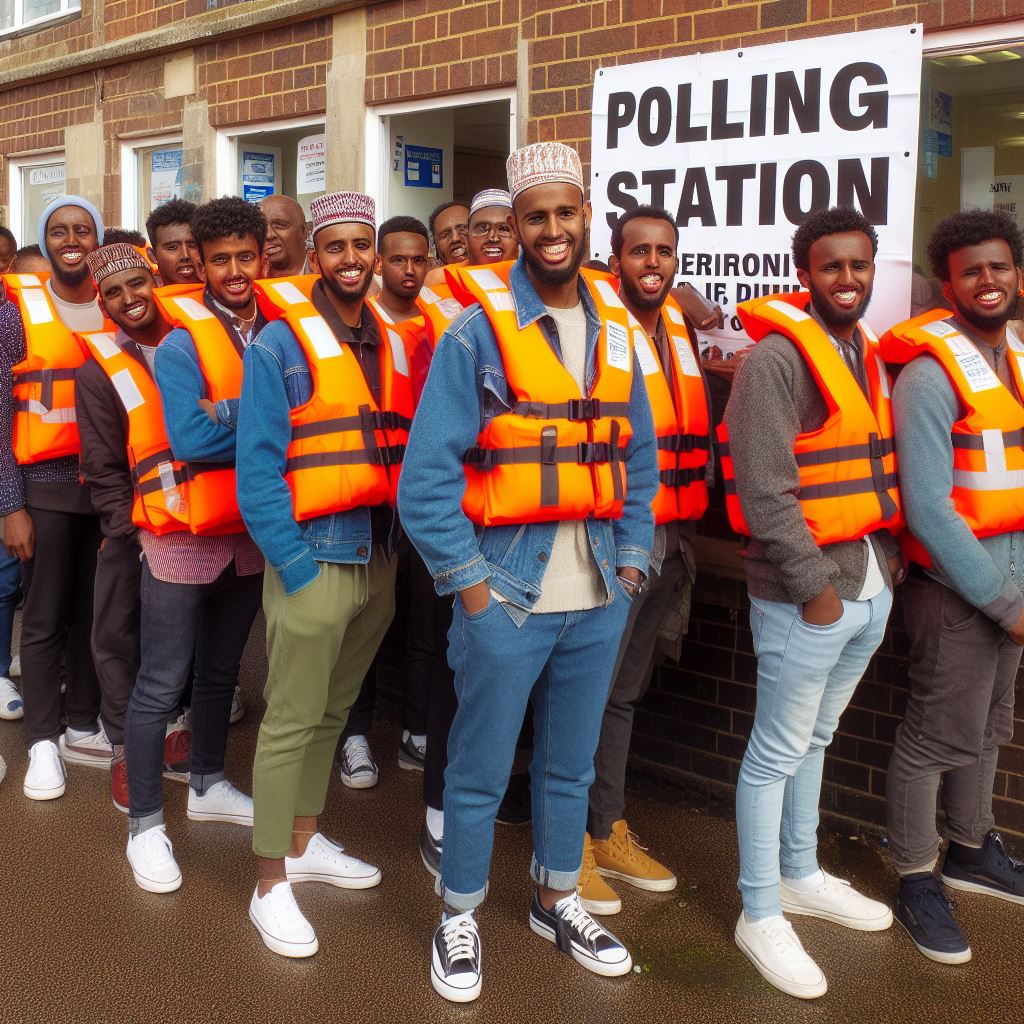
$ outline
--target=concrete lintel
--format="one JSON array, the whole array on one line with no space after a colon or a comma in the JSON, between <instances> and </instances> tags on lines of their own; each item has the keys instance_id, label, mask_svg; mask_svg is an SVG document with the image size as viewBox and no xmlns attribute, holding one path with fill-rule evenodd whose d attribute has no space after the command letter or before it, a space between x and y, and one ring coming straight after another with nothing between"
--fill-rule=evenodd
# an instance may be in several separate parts
<instances>
[{"instance_id":1,"label":"concrete lintel","mask_svg":"<svg viewBox=\"0 0 1024 1024\"><path fill-rule=\"evenodd\" d=\"M252 0L244 4L206 12L160 28L43 61L37 61L29 51L18 64L6 59L0 75L0 90L64 77L142 57L147 57L308 19L332 15L372 4L375 0Z\"/></svg>"}]
</instances>

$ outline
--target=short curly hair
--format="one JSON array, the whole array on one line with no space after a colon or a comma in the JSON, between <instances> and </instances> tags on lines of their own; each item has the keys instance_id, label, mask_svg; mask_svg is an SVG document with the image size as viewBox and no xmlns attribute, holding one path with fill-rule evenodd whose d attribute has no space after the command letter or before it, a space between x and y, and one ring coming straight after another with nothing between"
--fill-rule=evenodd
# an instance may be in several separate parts
<instances>
[{"instance_id":1,"label":"short curly hair","mask_svg":"<svg viewBox=\"0 0 1024 1024\"><path fill-rule=\"evenodd\" d=\"M178 224L192 224L197 208L196 204L179 198L175 198L167 201L154 208L145 222L146 231L151 245L155 247L157 243L157 232L160 228Z\"/></svg>"},{"instance_id":2,"label":"short curly hair","mask_svg":"<svg viewBox=\"0 0 1024 1024\"><path fill-rule=\"evenodd\" d=\"M255 237L258 247L262 251L266 236L267 224L264 214L258 206L240 198L227 196L209 201L197 209L192 221L193 233L202 259L204 243L229 237L242 238L251 235Z\"/></svg>"},{"instance_id":3,"label":"short curly hair","mask_svg":"<svg viewBox=\"0 0 1024 1024\"><path fill-rule=\"evenodd\" d=\"M1006 242L1011 252L1014 265L1018 268L1024 267L1024 237L1013 219L1002 211L970 210L949 215L938 224L930 236L927 247L928 260L934 277L943 282L949 282L949 255L963 248L999 238Z\"/></svg>"},{"instance_id":4,"label":"short curly hair","mask_svg":"<svg viewBox=\"0 0 1024 1024\"><path fill-rule=\"evenodd\" d=\"M640 218L659 219L664 221L672 227L674 233L676 249L678 248L679 240L679 230L672 215L664 209L647 204L642 204L620 215L612 229L610 243L612 252L617 258L621 257L624 229L630 221Z\"/></svg>"},{"instance_id":5,"label":"short curly hair","mask_svg":"<svg viewBox=\"0 0 1024 1024\"><path fill-rule=\"evenodd\" d=\"M873 256L878 254L878 238L875 229L863 214L854 208L837 206L810 214L797 229L792 238L792 252L795 268L809 270L808 256L811 246L821 238L828 235L858 231L866 235L871 243Z\"/></svg>"}]
</instances>

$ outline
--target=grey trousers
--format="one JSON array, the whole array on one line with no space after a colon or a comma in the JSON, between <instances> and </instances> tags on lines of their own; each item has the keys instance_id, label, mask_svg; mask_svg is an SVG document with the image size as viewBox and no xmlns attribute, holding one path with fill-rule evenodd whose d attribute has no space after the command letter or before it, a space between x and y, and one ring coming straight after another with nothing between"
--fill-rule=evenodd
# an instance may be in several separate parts
<instances>
[{"instance_id":1,"label":"grey trousers","mask_svg":"<svg viewBox=\"0 0 1024 1024\"><path fill-rule=\"evenodd\" d=\"M941 780L946 838L970 846L980 846L993 825L992 796L999 746L1012 738L1015 677L1023 652L998 625L948 587L922 575L912 575L903 588L904 617L911 642L909 675L910 694L903 723L899 726L887 776L887 810L889 841L895 869L902 875L930 870L936 859L940 840L936 828L936 804Z\"/></svg>"},{"instance_id":2,"label":"grey trousers","mask_svg":"<svg viewBox=\"0 0 1024 1024\"><path fill-rule=\"evenodd\" d=\"M660 576L652 572L647 589L632 604L620 644L595 758L595 779L589 791L588 831L593 838L603 840L609 837L613 823L624 817L626 771L635 708L647 691L651 678L658 631L664 614L678 590L691 585L689 571L679 551L665 557Z\"/></svg>"}]
</instances>

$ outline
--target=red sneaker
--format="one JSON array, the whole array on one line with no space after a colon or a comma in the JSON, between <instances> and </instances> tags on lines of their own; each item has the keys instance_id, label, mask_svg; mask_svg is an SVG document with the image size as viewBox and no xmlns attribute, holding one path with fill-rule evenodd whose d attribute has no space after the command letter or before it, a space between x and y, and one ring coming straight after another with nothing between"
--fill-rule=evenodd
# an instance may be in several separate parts
<instances>
[{"instance_id":1,"label":"red sneaker","mask_svg":"<svg viewBox=\"0 0 1024 1024\"><path fill-rule=\"evenodd\" d=\"M111 789L113 805L118 810L125 814L129 813L129 797L126 764L123 753L118 757L113 758L111 765Z\"/></svg>"},{"instance_id":2,"label":"red sneaker","mask_svg":"<svg viewBox=\"0 0 1024 1024\"><path fill-rule=\"evenodd\" d=\"M191 732L185 724L185 716L181 715L178 719L168 724L166 732L163 758L164 764L164 777L179 781L187 781L190 767L191 753Z\"/></svg>"}]
</instances>

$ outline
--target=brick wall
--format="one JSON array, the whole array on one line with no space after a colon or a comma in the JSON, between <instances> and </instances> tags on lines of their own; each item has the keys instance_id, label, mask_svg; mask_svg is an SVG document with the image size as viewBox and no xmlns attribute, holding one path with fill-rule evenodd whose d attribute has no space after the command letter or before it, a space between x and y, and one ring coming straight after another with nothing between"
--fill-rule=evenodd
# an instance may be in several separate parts
<instances>
[{"instance_id":1,"label":"brick wall","mask_svg":"<svg viewBox=\"0 0 1024 1024\"><path fill-rule=\"evenodd\" d=\"M93 74L87 73L66 78L57 83L34 84L12 89L0 95L0 153L8 155L63 147L65 127L87 122L93 118L95 106L95 88ZM0 180L0 198L6 203L7 179L6 174Z\"/></svg>"}]
</instances>

